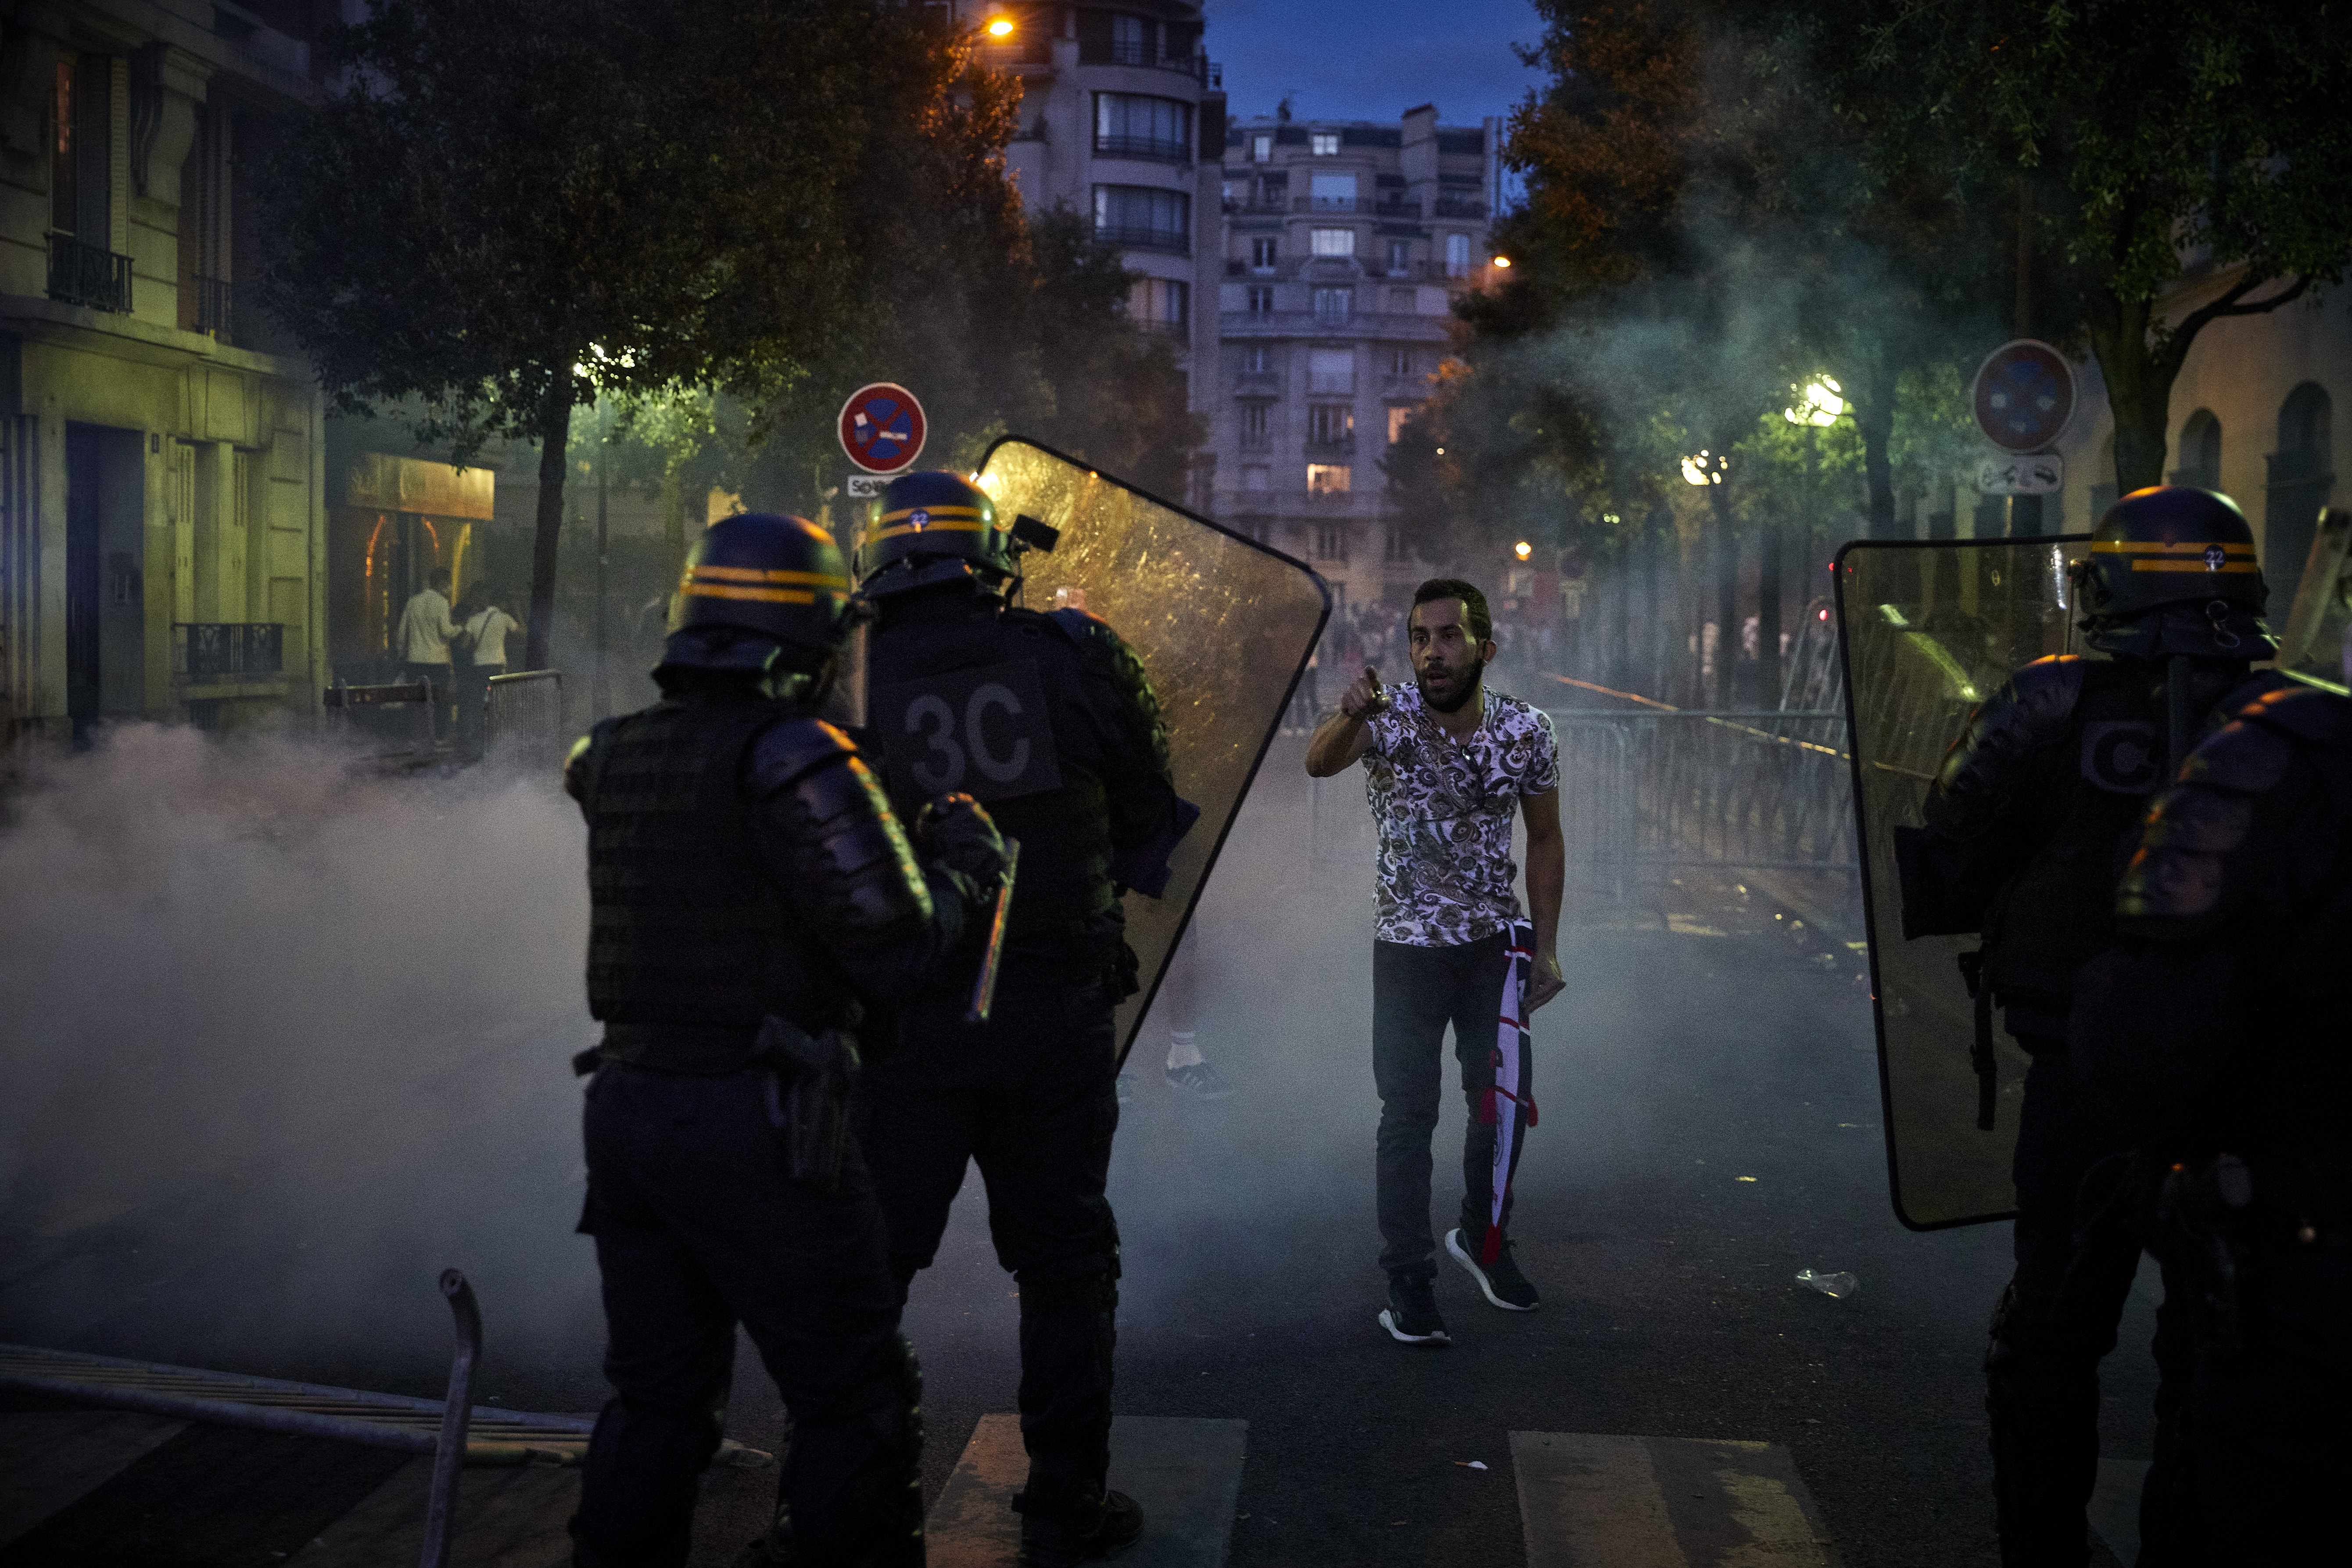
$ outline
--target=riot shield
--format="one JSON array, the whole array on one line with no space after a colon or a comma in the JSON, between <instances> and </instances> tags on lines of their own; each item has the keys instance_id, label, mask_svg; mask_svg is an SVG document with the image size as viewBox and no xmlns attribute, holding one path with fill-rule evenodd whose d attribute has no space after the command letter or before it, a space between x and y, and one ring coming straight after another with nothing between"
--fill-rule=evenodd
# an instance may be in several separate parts
<instances>
[{"instance_id":1,"label":"riot shield","mask_svg":"<svg viewBox=\"0 0 2352 1568\"><path fill-rule=\"evenodd\" d=\"M2292 605L2285 609L2284 632L2276 664L2288 674L2340 690L2352 680L2352 559L2347 559L2347 545L2352 545L2352 511L2331 508L2322 512L2310 551L2297 577ZM2277 626L2280 608L2273 600L2271 623Z\"/></svg>"},{"instance_id":2,"label":"riot shield","mask_svg":"<svg viewBox=\"0 0 2352 1568\"><path fill-rule=\"evenodd\" d=\"M1055 549L1024 556L1023 603L1041 611L1074 603L1108 622L1139 654L1166 717L1177 792L1202 813L1171 857L1170 879L1160 898L1126 895L1127 936L1139 958L1141 990L1118 1009L1118 1036L1122 1064L1257 767L1274 737L1330 608L1329 591L1313 570L1286 556L1026 439L1008 436L992 444L976 477L1003 516L1026 513L1061 531Z\"/></svg>"},{"instance_id":3,"label":"riot shield","mask_svg":"<svg viewBox=\"0 0 2352 1568\"><path fill-rule=\"evenodd\" d=\"M1974 708L2016 668L2043 655L2068 652L2071 617L2066 564L2088 536L2053 536L2029 538L1909 542L1852 541L1837 553L1835 577L1891 1191L1897 1218L1910 1228L1927 1229L2006 1218L2015 1207L2011 1172L2026 1058L1992 1019L1997 1088L1992 1131L1978 1130L1979 1082L1972 1063L1977 1016L1958 959L1980 946L1975 936L1905 939L1893 831L1922 823L1921 808L1943 758Z\"/></svg>"}]
</instances>

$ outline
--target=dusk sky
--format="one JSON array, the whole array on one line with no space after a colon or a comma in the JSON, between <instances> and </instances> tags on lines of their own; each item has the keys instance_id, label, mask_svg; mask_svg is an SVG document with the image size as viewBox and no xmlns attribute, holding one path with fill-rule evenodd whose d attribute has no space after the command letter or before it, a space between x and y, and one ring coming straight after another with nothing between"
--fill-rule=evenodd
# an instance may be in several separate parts
<instances>
[{"instance_id":1,"label":"dusk sky","mask_svg":"<svg viewBox=\"0 0 2352 1568\"><path fill-rule=\"evenodd\" d=\"M1445 123L1474 125L1486 115L1505 115L1539 78L1511 53L1511 43L1533 44L1540 36L1540 21L1526 0L1205 0L1208 57L1222 65L1231 115L1238 119L1271 113L1286 92L1299 119L1394 120L1409 107L1434 101Z\"/></svg>"}]
</instances>

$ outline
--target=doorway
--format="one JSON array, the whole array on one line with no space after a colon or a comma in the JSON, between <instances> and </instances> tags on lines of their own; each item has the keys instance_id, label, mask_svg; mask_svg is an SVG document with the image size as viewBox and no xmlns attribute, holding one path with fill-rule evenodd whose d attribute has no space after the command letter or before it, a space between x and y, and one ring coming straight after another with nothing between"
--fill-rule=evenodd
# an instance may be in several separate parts
<instances>
[{"instance_id":1,"label":"doorway","mask_svg":"<svg viewBox=\"0 0 2352 1568\"><path fill-rule=\"evenodd\" d=\"M140 432L69 423L67 428L67 553L66 634L68 712L76 743L87 742L91 727L102 718L138 716L146 706L146 618L144 600L144 475Z\"/></svg>"}]
</instances>

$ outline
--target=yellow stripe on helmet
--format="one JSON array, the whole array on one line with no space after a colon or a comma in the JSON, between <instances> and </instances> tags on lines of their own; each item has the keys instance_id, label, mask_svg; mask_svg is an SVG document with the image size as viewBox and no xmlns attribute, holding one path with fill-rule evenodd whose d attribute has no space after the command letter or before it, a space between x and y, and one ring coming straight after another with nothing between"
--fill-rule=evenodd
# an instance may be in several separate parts
<instances>
[{"instance_id":1,"label":"yellow stripe on helmet","mask_svg":"<svg viewBox=\"0 0 2352 1568\"><path fill-rule=\"evenodd\" d=\"M2202 556L2207 550L2218 547L2214 541L2151 541L2095 540L2090 547L2092 553L2101 553ZM2250 543L2220 542L2218 546L2227 557L2240 557L2251 559L2256 555L2255 547Z\"/></svg>"},{"instance_id":2,"label":"yellow stripe on helmet","mask_svg":"<svg viewBox=\"0 0 2352 1568\"><path fill-rule=\"evenodd\" d=\"M941 522L935 519L923 526L906 524L867 530L861 542L872 542L886 538L912 534L957 531L976 533L984 530L988 525L982 522Z\"/></svg>"},{"instance_id":3,"label":"yellow stripe on helmet","mask_svg":"<svg viewBox=\"0 0 2352 1568\"><path fill-rule=\"evenodd\" d=\"M850 584L845 577L799 570L769 570L758 569L711 565L691 565L687 570L685 580L689 583L709 581L755 583L783 583L846 591Z\"/></svg>"},{"instance_id":4,"label":"yellow stripe on helmet","mask_svg":"<svg viewBox=\"0 0 2352 1568\"><path fill-rule=\"evenodd\" d=\"M2139 559L2131 562L2131 570L2136 572L2159 572L2233 574L2254 573L2259 569L2252 559L2228 561L2218 567L2209 567L2201 559Z\"/></svg>"},{"instance_id":5,"label":"yellow stripe on helmet","mask_svg":"<svg viewBox=\"0 0 2352 1568\"><path fill-rule=\"evenodd\" d=\"M876 520L885 525L913 516L918 511L926 512L933 518L960 518L986 519L988 513L978 507L950 505L911 507L883 514Z\"/></svg>"},{"instance_id":6,"label":"yellow stripe on helmet","mask_svg":"<svg viewBox=\"0 0 2352 1568\"><path fill-rule=\"evenodd\" d=\"M792 604L813 604L816 596L814 590L730 586L689 582L683 591L687 596L734 601Z\"/></svg>"}]
</instances>

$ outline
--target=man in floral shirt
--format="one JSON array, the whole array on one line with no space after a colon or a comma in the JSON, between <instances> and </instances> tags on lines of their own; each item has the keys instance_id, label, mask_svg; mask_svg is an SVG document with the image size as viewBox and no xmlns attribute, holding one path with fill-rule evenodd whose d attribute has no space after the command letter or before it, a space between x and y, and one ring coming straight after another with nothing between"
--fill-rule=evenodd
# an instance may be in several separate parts
<instances>
[{"instance_id":1,"label":"man in floral shirt","mask_svg":"<svg viewBox=\"0 0 2352 1568\"><path fill-rule=\"evenodd\" d=\"M1308 743L1307 770L1328 778L1362 759L1380 839L1374 977L1374 1070L1382 1109L1378 1139L1378 1207L1391 1290L1381 1323L1405 1343L1450 1343L1433 1298L1434 1247L1430 1222L1432 1140L1440 1105L1443 1035L1450 1020L1471 1116L1464 1147L1465 1199L1445 1246L1495 1307L1533 1311L1539 1296L1515 1263L1507 1234L1511 1179L1533 1108L1525 1017L1563 988L1555 949L1565 858L1558 816L1559 747L1549 716L1523 701L1483 688L1483 672L1496 652L1486 600L1471 583L1440 578L1419 587L1406 626L1415 685L1388 693L1368 666ZM1526 821L1530 924L1522 916L1511 855L1514 812Z\"/></svg>"}]
</instances>

